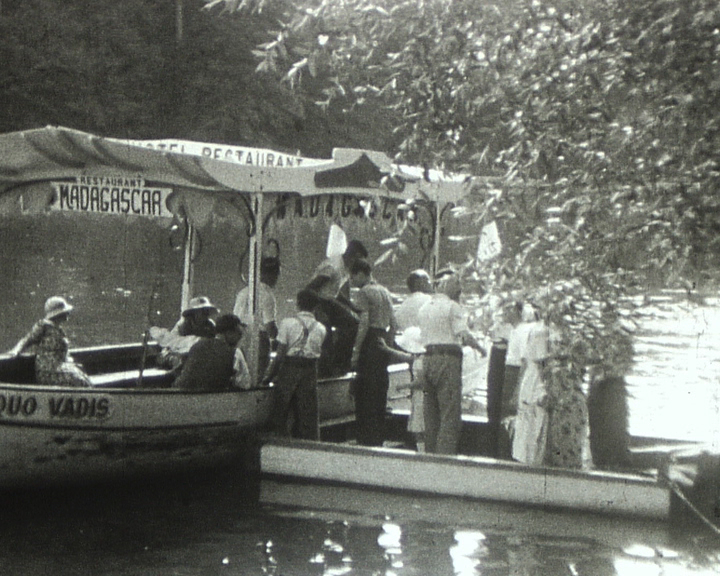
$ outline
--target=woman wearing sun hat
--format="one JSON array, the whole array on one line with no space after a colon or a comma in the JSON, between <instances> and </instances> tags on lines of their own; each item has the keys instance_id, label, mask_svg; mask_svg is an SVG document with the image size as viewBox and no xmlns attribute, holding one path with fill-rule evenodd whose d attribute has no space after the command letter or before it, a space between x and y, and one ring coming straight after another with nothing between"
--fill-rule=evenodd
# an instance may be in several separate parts
<instances>
[{"instance_id":1,"label":"woman wearing sun hat","mask_svg":"<svg viewBox=\"0 0 720 576\"><path fill-rule=\"evenodd\" d=\"M30 332L19 341L9 353L17 355L31 348L35 348L35 370L37 383L42 385L83 387L91 385L88 377L80 366L74 363L68 352L69 348L69 341L62 326L67 320L73 308L62 296L52 296L45 303L45 317L34 324Z\"/></svg>"}]
</instances>

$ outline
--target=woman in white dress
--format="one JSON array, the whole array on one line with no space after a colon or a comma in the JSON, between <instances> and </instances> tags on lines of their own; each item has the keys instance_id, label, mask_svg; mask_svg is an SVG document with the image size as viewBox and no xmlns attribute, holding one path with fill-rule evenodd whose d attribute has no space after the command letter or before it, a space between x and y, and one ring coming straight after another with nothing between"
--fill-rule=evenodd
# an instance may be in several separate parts
<instances>
[{"instance_id":1,"label":"woman in white dress","mask_svg":"<svg viewBox=\"0 0 720 576\"><path fill-rule=\"evenodd\" d=\"M515 425L512 448L512 455L515 460L529 465L540 466L544 463L548 427L547 394L546 384L543 379L543 371L544 363L549 354L549 331L545 322L535 321L528 330L527 342L524 348L518 397L518 408Z\"/></svg>"}]
</instances>

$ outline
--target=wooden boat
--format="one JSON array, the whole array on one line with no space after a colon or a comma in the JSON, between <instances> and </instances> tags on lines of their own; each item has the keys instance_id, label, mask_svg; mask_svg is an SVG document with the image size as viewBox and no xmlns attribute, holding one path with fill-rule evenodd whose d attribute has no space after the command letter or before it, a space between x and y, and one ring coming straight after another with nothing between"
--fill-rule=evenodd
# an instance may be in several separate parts
<instances>
[{"instance_id":1,"label":"wooden boat","mask_svg":"<svg viewBox=\"0 0 720 576\"><path fill-rule=\"evenodd\" d=\"M469 500L500 502L545 509L563 509L586 513L614 515L653 520L671 520L689 527L708 527L720 535L717 523L717 503L720 497L717 481L720 459L710 446L671 439L631 438L630 465L621 471L575 470L547 467L531 467L518 463L484 456L490 450L487 420L483 417L464 414L459 456L420 454L409 448L406 409L388 411L386 432L389 439L382 448L361 447L354 444L351 422L327 427L321 443L271 438L262 443L260 464L263 475L270 480L280 478L307 484L360 487L386 493L400 492L433 497L463 498Z\"/></svg>"},{"instance_id":2,"label":"wooden boat","mask_svg":"<svg viewBox=\"0 0 720 576\"><path fill-rule=\"evenodd\" d=\"M231 212L237 199L248 220L248 261L249 311L253 324L259 323L258 289L264 225L284 199L310 196L384 198L397 203L413 198L435 202L442 188L448 202L460 198L466 189L462 183L433 181L394 166L386 156L370 151L339 150L328 160L297 158L268 151L181 141L134 142L101 137L70 129L50 127L0 135L0 199L3 216L38 214L62 223L69 218L149 218L162 220L161 229L170 229L173 221L183 226L182 248L184 252L180 309L184 309L193 295L193 264L197 246L194 218L203 219L204 206L195 217L193 207L222 204ZM273 388L256 386L247 390L190 393L170 388L170 375L153 363L157 347L131 343L72 350L73 357L87 369L93 388L46 387L35 384L32 357L0 356L0 487L47 483L89 481L233 462L244 455L255 431L262 429L272 409ZM353 375L346 374L320 382L320 418L325 422L345 418L354 410L348 387ZM252 374L258 344L252 341L248 359Z\"/></svg>"}]
</instances>

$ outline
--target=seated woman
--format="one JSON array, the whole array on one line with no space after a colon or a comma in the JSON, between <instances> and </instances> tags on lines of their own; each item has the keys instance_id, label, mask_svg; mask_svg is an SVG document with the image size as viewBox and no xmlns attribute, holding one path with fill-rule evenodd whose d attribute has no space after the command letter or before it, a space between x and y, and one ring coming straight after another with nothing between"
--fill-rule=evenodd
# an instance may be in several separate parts
<instances>
[{"instance_id":1,"label":"seated woman","mask_svg":"<svg viewBox=\"0 0 720 576\"><path fill-rule=\"evenodd\" d=\"M215 324L211 317L219 311L207 297L200 296L191 299L188 306L182 313L182 317L170 331L164 328L154 327L150 329L150 336L156 340L162 349L157 360L158 366L172 370L179 371L192 346L201 338L213 338L215 334Z\"/></svg>"},{"instance_id":2,"label":"seated woman","mask_svg":"<svg viewBox=\"0 0 720 576\"><path fill-rule=\"evenodd\" d=\"M37 383L42 385L59 386L86 387L91 385L90 379L81 367L75 363L69 353L69 342L63 329L62 325L66 322L73 307L63 297L53 296L45 302L45 317L34 324L30 332L19 341L9 353L15 356L29 349L35 349L35 369Z\"/></svg>"},{"instance_id":3,"label":"seated woman","mask_svg":"<svg viewBox=\"0 0 720 576\"><path fill-rule=\"evenodd\" d=\"M246 389L250 387L251 380L248 368L242 353L237 346L243 335L244 325L236 315L228 314L220 317L217 322L216 329L217 335L213 338L201 338L193 345L183 366L180 374L173 384L173 388L191 391L219 391L228 390L234 387Z\"/></svg>"}]
</instances>

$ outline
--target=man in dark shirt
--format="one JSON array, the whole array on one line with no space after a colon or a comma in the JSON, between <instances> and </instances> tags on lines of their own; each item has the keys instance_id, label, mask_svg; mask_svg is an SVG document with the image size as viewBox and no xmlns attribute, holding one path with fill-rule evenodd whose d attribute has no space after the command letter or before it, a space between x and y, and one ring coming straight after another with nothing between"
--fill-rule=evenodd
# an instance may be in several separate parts
<instances>
[{"instance_id":1,"label":"man in dark shirt","mask_svg":"<svg viewBox=\"0 0 720 576\"><path fill-rule=\"evenodd\" d=\"M216 336L212 338L202 338L192 346L180 374L173 384L174 388L190 391L220 391L230 389L234 386L244 387L242 383L249 379L249 373L242 354L237 345L243 334L243 324L237 316L229 314L220 317L216 323Z\"/></svg>"}]
</instances>

